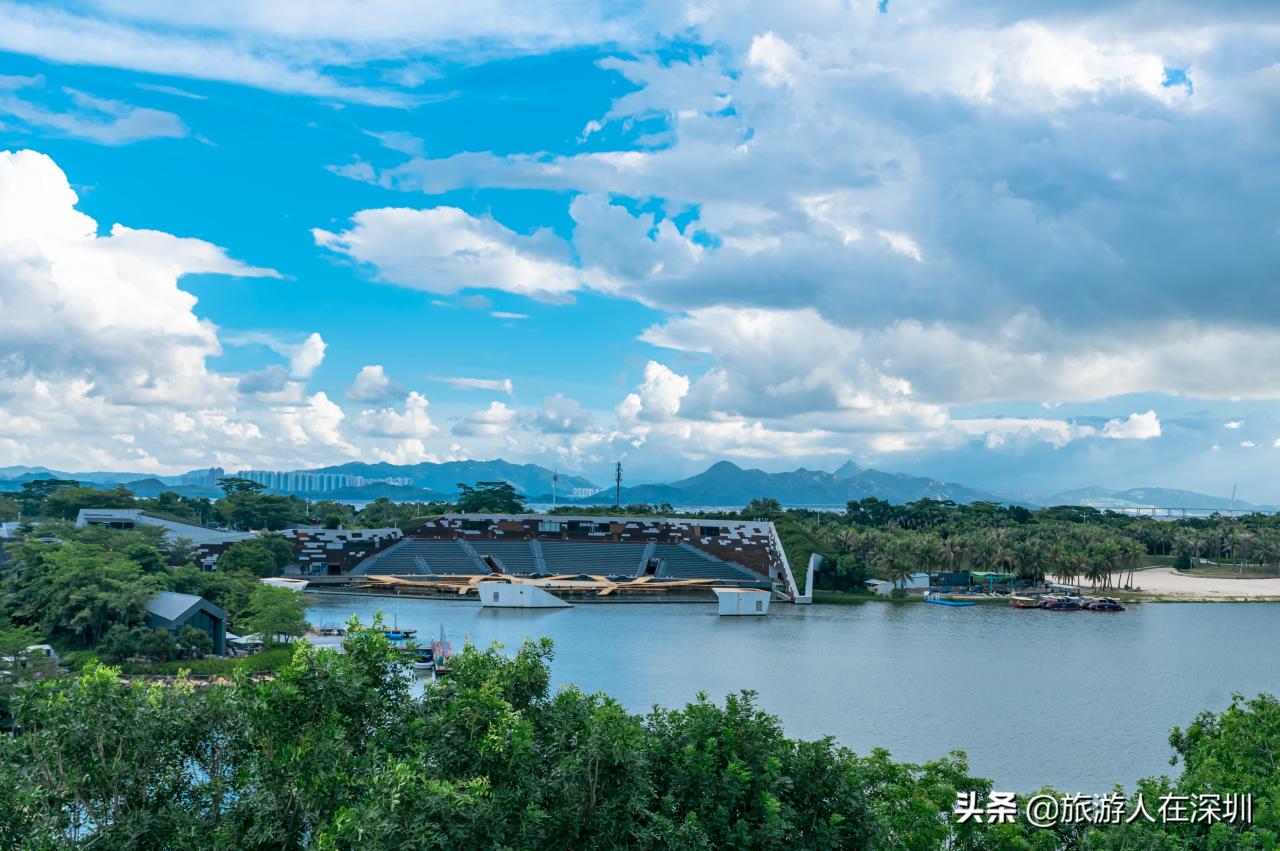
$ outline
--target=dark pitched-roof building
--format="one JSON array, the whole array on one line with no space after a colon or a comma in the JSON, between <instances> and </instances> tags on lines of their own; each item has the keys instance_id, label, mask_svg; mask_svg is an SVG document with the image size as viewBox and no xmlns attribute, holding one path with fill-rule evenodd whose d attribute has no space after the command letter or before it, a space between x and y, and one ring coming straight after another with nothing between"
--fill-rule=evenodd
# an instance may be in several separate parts
<instances>
[{"instance_id":1,"label":"dark pitched-roof building","mask_svg":"<svg viewBox=\"0 0 1280 851\"><path fill-rule=\"evenodd\" d=\"M212 640L215 655L224 655L226 648L226 612L203 597L175 592L159 592L147 603L147 623L150 627L177 633L185 626L191 626L206 632Z\"/></svg>"}]
</instances>

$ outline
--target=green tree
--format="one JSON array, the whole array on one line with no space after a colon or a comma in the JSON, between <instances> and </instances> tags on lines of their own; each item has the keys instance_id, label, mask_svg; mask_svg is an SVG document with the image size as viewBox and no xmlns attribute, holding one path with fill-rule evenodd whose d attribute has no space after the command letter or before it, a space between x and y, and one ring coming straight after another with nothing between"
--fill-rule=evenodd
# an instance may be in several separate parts
<instances>
[{"instance_id":1,"label":"green tree","mask_svg":"<svg viewBox=\"0 0 1280 851\"><path fill-rule=\"evenodd\" d=\"M154 498L135 500L135 506L154 513L182 519L190 522L205 523L211 515L212 503L206 498L194 498L183 496L171 491L164 491Z\"/></svg>"},{"instance_id":2,"label":"green tree","mask_svg":"<svg viewBox=\"0 0 1280 851\"><path fill-rule=\"evenodd\" d=\"M1280 741L1280 702L1272 695L1261 695L1247 701L1243 695L1235 694L1229 707L1219 713L1204 711L1186 729L1174 728L1169 741L1184 769L1174 785L1184 794L1238 794L1249 791L1255 795L1253 824L1201 824L1192 832L1200 838L1193 847L1218 848L1254 848L1275 847L1280 841L1280 769L1276 762L1277 745Z\"/></svg>"},{"instance_id":3,"label":"green tree","mask_svg":"<svg viewBox=\"0 0 1280 851\"><path fill-rule=\"evenodd\" d=\"M237 570L223 570L207 571L197 567L188 565L171 570L168 580L168 590L203 597L226 611L231 620L235 621L247 615L250 599L254 590L260 585L256 574Z\"/></svg>"},{"instance_id":4,"label":"green tree","mask_svg":"<svg viewBox=\"0 0 1280 851\"><path fill-rule=\"evenodd\" d=\"M312 522L318 522L328 528L336 528L354 523L357 514L351 504L330 500L321 500L310 503L308 513Z\"/></svg>"},{"instance_id":5,"label":"green tree","mask_svg":"<svg viewBox=\"0 0 1280 851\"><path fill-rule=\"evenodd\" d=\"M304 501L290 496L275 496L243 491L233 493L219 500L214 504L213 513L226 526L243 530L280 530L290 523L300 523L306 521L306 505Z\"/></svg>"},{"instance_id":6,"label":"green tree","mask_svg":"<svg viewBox=\"0 0 1280 851\"><path fill-rule=\"evenodd\" d=\"M230 545L220 556L217 563L218 570L225 572L239 572L261 577L278 576L285 566L293 561L294 551L288 540L278 535L260 535Z\"/></svg>"},{"instance_id":7,"label":"green tree","mask_svg":"<svg viewBox=\"0 0 1280 851\"><path fill-rule=\"evenodd\" d=\"M27 626L14 625L6 616L0 616L0 733L8 731L13 723L10 711L12 700L23 685L38 676L52 673L48 664L37 658L33 659L26 649L32 645L43 643L43 638L37 629Z\"/></svg>"},{"instance_id":8,"label":"green tree","mask_svg":"<svg viewBox=\"0 0 1280 851\"><path fill-rule=\"evenodd\" d=\"M5 606L15 622L34 626L47 635L74 641L86 646L93 646L113 624L133 625L142 622L148 600L162 587L159 578L146 575L138 564L124 555L85 543L46 544L26 541L10 549L14 563L6 575L6 586L9 593Z\"/></svg>"},{"instance_id":9,"label":"green tree","mask_svg":"<svg viewBox=\"0 0 1280 851\"><path fill-rule=\"evenodd\" d=\"M464 513L495 514L516 514L524 511L524 498L517 493L513 485L506 482L477 482L474 486L458 483L459 496L457 502L457 510Z\"/></svg>"},{"instance_id":10,"label":"green tree","mask_svg":"<svg viewBox=\"0 0 1280 851\"><path fill-rule=\"evenodd\" d=\"M17 519L21 510L21 505L17 500L7 496L0 495L0 522L9 522Z\"/></svg>"},{"instance_id":11,"label":"green tree","mask_svg":"<svg viewBox=\"0 0 1280 851\"><path fill-rule=\"evenodd\" d=\"M121 662L129 658L141 655L142 637L142 629L136 626L131 627L122 623L116 623L109 628L98 643L96 650L101 659L111 662Z\"/></svg>"},{"instance_id":12,"label":"green tree","mask_svg":"<svg viewBox=\"0 0 1280 851\"><path fill-rule=\"evenodd\" d=\"M184 537L166 538L162 554L164 559L167 564L174 567L193 564L198 556L198 550L191 539Z\"/></svg>"},{"instance_id":13,"label":"green tree","mask_svg":"<svg viewBox=\"0 0 1280 851\"><path fill-rule=\"evenodd\" d=\"M203 630L187 625L177 632L176 640L179 652L185 658L201 658L212 653L214 649L214 642L210 635Z\"/></svg>"},{"instance_id":14,"label":"green tree","mask_svg":"<svg viewBox=\"0 0 1280 851\"><path fill-rule=\"evenodd\" d=\"M75 519L81 509L123 508L134 508L135 502L132 493L123 484L113 489L100 489L89 487L61 487L48 494L44 501L42 513L47 516L70 520Z\"/></svg>"},{"instance_id":15,"label":"green tree","mask_svg":"<svg viewBox=\"0 0 1280 851\"><path fill-rule=\"evenodd\" d=\"M773 519L783 514L784 508L778 500L770 498L757 498L751 500L743 509L741 513L743 517L752 518Z\"/></svg>"},{"instance_id":16,"label":"green tree","mask_svg":"<svg viewBox=\"0 0 1280 851\"><path fill-rule=\"evenodd\" d=\"M246 478L232 476L219 479L217 484L226 497L235 494L255 494L264 490L266 485Z\"/></svg>"},{"instance_id":17,"label":"green tree","mask_svg":"<svg viewBox=\"0 0 1280 851\"><path fill-rule=\"evenodd\" d=\"M282 637L300 637L307 631L308 627L305 617L305 604L302 594L291 589L260 585L252 593L248 609L247 622L252 631L260 634L265 643L275 643Z\"/></svg>"},{"instance_id":18,"label":"green tree","mask_svg":"<svg viewBox=\"0 0 1280 851\"><path fill-rule=\"evenodd\" d=\"M16 498L21 507L22 516L33 517L43 515L45 499L58 490L66 488L79 488L79 482L72 480L50 479L36 479L22 483Z\"/></svg>"}]
</instances>

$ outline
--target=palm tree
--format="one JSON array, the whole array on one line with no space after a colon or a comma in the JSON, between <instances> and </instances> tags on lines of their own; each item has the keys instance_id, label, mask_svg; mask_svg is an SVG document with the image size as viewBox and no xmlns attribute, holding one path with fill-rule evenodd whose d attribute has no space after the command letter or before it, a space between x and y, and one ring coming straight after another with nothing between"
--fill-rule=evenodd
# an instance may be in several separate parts
<instances>
[{"instance_id":1,"label":"palm tree","mask_svg":"<svg viewBox=\"0 0 1280 851\"><path fill-rule=\"evenodd\" d=\"M942 541L943 553L947 560L948 571L954 572L957 562L962 561L967 553L966 543L964 539L957 535L952 534Z\"/></svg>"},{"instance_id":2,"label":"palm tree","mask_svg":"<svg viewBox=\"0 0 1280 851\"><path fill-rule=\"evenodd\" d=\"M1101 549L1097 549L1088 555L1085 568L1085 577L1089 579L1092 587L1096 589L1098 582L1107 579L1110 571L1111 563L1105 551Z\"/></svg>"},{"instance_id":3,"label":"palm tree","mask_svg":"<svg viewBox=\"0 0 1280 851\"><path fill-rule=\"evenodd\" d=\"M910 552L911 542L909 536L893 536L888 539L883 547L875 553L874 562L879 570L897 587L905 589L916 572Z\"/></svg>"},{"instance_id":4,"label":"palm tree","mask_svg":"<svg viewBox=\"0 0 1280 851\"><path fill-rule=\"evenodd\" d=\"M1196 530L1191 535L1189 541L1192 553L1193 562L1198 562L1203 552L1210 542L1208 536L1201 530Z\"/></svg>"},{"instance_id":5,"label":"palm tree","mask_svg":"<svg viewBox=\"0 0 1280 851\"><path fill-rule=\"evenodd\" d=\"M917 568L933 572L941 564L944 557L943 545L941 539L935 534L933 532L913 535L910 541L911 556Z\"/></svg>"},{"instance_id":6,"label":"palm tree","mask_svg":"<svg viewBox=\"0 0 1280 851\"><path fill-rule=\"evenodd\" d=\"M1128 581L1126 587L1132 588L1133 584L1135 568L1144 562L1147 553L1144 547L1138 542L1134 541L1130 541L1122 547L1123 552L1122 567L1126 565L1129 569Z\"/></svg>"},{"instance_id":7,"label":"palm tree","mask_svg":"<svg viewBox=\"0 0 1280 851\"><path fill-rule=\"evenodd\" d=\"M1280 574L1280 535L1274 530L1263 530L1259 537L1258 548L1259 556L1267 562L1276 564L1278 574Z\"/></svg>"},{"instance_id":8,"label":"palm tree","mask_svg":"<svg viewBox=\"0 0 1280 851\"><path fill-rule=\"evenodd\" d=\"M983 534L972 543L969 553L970 564L985 570L989 570L994 566L997 549L997 545L990 534Z\"/></svg>"},{"instance_id":9,"label":"palm tree","mask_svg":"<svg viewBox=\"0 0 1280 851\"><path fill-rule=\"evenodd\" d=\"M1257 535L1248 529L1240 531L1236 545L1236 555L1239 559L1239 571L1243 572L1250 562L1256 540Z\"/></svg>"},{"instance_id":10,"label":"palm tree","mask_svg":"<svg viewBox=\"0 0 1280 851\"><path fill-rule=\"evenodd\" d=\"M1043 580L1045 573L1047 548L1043 541L1038 538L1018 544L1016 548L1016 574L1019 579L1029 583L1036 583Z\"/></svg>"}]
</instances>

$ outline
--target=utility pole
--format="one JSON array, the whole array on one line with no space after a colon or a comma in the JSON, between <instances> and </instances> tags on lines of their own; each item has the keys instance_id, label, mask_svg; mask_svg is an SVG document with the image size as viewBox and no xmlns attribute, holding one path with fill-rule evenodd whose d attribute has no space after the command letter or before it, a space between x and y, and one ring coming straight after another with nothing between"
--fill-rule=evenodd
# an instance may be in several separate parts
<instances>
[{"instance_id":1,"label":"utility pole","mask_svg":"<svg viewBox=\"0 0 1280 851\"><path fill-rule=\"evenodd\" d=\"M615 471L615 508L620 508L620 492L622 473L622 467L620 462L617 461Z\"/></svg>"},{"instance_id":2,"label":"utility pole","mask_svg":"<svg viewBox=\"0 0 1280 851\"><path fill-rule=\"evenodd\" d=\"M558 478L558 468L553 471L552 483L553 487L552 488L552 508L555 509L556 505Z\"/></svg>"}]
</instances>

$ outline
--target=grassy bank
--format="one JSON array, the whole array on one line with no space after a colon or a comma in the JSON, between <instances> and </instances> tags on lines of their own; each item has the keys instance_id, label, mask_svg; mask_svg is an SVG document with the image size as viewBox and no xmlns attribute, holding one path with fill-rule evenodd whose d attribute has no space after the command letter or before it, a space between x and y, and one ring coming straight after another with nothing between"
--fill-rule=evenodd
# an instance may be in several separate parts
<instances>
[{"instance_id":1,"label":"grassy bank","mask_svg":"<svg viewBox=\"0 0 1280 851\"><path fill-rule=\"evenodd\" d=\"M1236 579L1249 580L1247 579L1277 578L1280 574L1275 567L1252 564L1246 565L1242 568L1236 565L1222 564L1212 564L1208 565L1195 565L1191 570L1183 572L1188 576Z\"/></svg>"}]
</instances>

